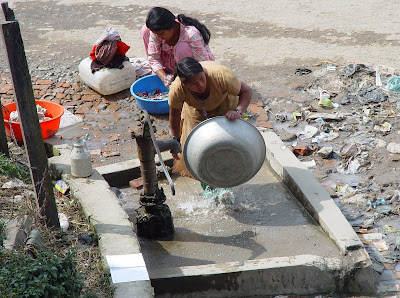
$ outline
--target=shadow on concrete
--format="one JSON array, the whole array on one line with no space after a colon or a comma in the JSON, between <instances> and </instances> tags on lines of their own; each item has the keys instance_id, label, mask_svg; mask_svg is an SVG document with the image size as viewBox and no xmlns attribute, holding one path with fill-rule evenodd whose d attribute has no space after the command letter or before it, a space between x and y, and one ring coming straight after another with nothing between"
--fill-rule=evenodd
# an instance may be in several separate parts
<instances>
[{"instance_id":1,"label":"shadow on concrete","mask_svg":"<svg viewBox=\"0 0 400 298\"><path fill-rule=\"evenodd\" d=\"M210 244L219 244L227 247L225 249L232 249L232 246L251 251L251 255L247 260L251 260L255 259L263 253L266 252L266 248L255 241L254 237L256 236L254 231L242 231L241 233L224 237L220 236L209 236L200 234L185 228L175 228L175 235L173 240L174 246L187 245L183 243L193 243L200 248L199 244L203 243ZM210 259L190 258L181 256L173 255L168 251L168 246L162 241L151 240L142 238L138 238L141 245L147 248L142 250L143 255L149 269L161 268L165 268L166 265L175 267L204 265L209 264L215 264L216 262ZM155 250L157 253L157 262L154 262L154 256ZM165 264L162 260L168 260Z\"/></svg>"}]
</instances>

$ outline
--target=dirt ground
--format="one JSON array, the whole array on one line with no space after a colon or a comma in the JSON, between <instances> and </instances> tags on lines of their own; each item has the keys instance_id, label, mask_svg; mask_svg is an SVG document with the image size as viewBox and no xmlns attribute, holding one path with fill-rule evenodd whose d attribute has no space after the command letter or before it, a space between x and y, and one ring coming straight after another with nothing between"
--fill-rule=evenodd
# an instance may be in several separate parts
<instances>
[{"instance_id":1,"label":"dirt ground","mask_svg":"<svg viewBox=\"0 0 400 298\"><path fill-rule=\"evenodd\" d=\"M182 13L197 18L206 24L212 34L210 46L217 61L231 68L237 76L253 89L253 98L262 102L264 108L268 110L274 131L285 140L285 145L292 146L304 142L310 153L298 156L301 161L317 163L311 169L317 178L330 192L355 229L360 233L373 232L382 233L389 250L379 250L370 242L365 244L372 258L378 265L374 267L381 275L383 292L396 291L400 284L398 225L398 176L400 168L397 153L388 151L387 144L400 143L398 114L400 113L397 94L377 87L387 98L381 102L366 102L358 97L363 87L374 88L377 65L382 71L383 84L400 70L400 62L397 58L400 47L400 21L397 16L400 6L400 2L390 3L381 0L317 1L242 1L205 0L195 3L181 0L171 1L100 0L24 1L8 1L20 24L27 58L32 75L42 79L75 81L79 62L89 55L95 41L107 27L112 26L118 29L124 42L132 47L126 54L130 57L145 57L140 30L150 8L157 5L167 7L174 13ZM334 140L314 140L301 135L307 125L317 127L319 135L336 133L340 136ZM313 112L341 114L344 118L339 121L326 121L324 129L313 119L306 119ZM319 88L327 90L333 102L339 104L338 109L326 110L318 106ZM342 70L351 63L362 63L371 68L372 72L359 72L350 77L342 76ZM350 160L357 160L361 167L353 174L342 174L340 170L347 171ZM368 208L368 202L375 203L382 198L389 203L390 209ZM0 49L0 73L8 73L3 45ZM320 148L331 146L333 152L327 159L317 153ZM348 143L355 143L347 157L341 156L343 146ZM299 68L306 68L312 70L311 74L299 75L294 72ZM294 112L301 112L298 123L292 119ZM285 139L287 133L296 135L293 140ZM350 94L357 100L345 102ZM111 125L107 132L117 129L122 128ZM386 131L385 122L390 123L390 129ZM160 121L166 123L167 119L163 116Z\"/></svg>"}]
</instances>

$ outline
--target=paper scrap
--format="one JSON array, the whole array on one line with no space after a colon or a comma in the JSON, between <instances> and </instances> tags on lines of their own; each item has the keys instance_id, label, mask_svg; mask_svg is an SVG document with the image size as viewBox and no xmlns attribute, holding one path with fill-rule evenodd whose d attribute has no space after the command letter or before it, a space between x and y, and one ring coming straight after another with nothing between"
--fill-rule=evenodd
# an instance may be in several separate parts
<instances>
[{"instance_id":1,"label":"paper scrap","mask_svg":"<svg viewBox=\"0 0 400 298\"><path fill-rule=\"evenodd\" d=\"M143 257L141 253L137 254L121 255L105 255L109 266L112 279L113 283L120 283L133 281L146 280L150 280L148 274L146 266Z\"/></svg>"}]
</instances>

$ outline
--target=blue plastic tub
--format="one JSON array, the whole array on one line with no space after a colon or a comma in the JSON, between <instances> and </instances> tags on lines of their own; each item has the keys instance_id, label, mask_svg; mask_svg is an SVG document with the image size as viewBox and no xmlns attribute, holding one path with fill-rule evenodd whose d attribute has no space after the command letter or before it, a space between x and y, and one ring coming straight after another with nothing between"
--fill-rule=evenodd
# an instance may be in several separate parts
<instances>
[{"instance_id":1,"label":"blue plastic tub","mask_svg":"<svg viewBox=\"0 0 400 298\"><path fill-rule=\"evenodd\" d=\"M154 91L155 89L159 89L163 92L168 91L168 90L158 76L154 74L152 75L146 76L137 80L131 85L130 90L131 94L135 97L137 104L141 110L145 110L151 114L164 114L169 113L169 108L168 99L162 100L151 100L145 99L140 97L135 94L137 92L141 92L145 91L150 92Z\"/></svg>"}]
</instances>

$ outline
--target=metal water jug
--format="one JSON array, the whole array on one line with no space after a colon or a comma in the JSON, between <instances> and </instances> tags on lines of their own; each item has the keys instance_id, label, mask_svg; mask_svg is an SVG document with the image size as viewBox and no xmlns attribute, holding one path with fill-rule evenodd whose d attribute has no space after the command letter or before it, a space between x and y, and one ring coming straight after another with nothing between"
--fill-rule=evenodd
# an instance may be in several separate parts
<instances>
[{"instance_id":1,"label":"metal water jug","mask_svg":"<svg viewBox=\"0 0 400 298\"><path fill-rule=\"evenodd\" d=\"M75 177L89 177L92 173L92 169L91 154L86 142L87 141L78 136L75 143L74 143L70 153L71 170L71 174Z\"/></svg>"}]
</instances>

